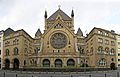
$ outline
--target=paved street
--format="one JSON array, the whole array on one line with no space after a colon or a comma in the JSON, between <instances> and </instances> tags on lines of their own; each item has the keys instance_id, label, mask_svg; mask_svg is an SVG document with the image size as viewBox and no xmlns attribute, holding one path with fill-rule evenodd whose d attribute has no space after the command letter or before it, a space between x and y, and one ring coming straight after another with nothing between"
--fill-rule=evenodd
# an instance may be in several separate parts
<instances>
[{"instance_id":1,"label":"paved street","mask_svg":"<svg viewBox=\"0 0 120 77\"><path fill-rule=\"evenodd\" d=\"M112 71L99 71L85 72L77 72L79 73L73 72L62 72L64 73L58 72L53 73L55 72L47 72L49 73L45 72L35 72L21 71L8 71L0 70L0 77L4 77L4 73L5 75L5 77L105 77L105 73L106 75L106 77L118 77L117 72L118 74L118 70Z\"/></svg>"}]
</instances>

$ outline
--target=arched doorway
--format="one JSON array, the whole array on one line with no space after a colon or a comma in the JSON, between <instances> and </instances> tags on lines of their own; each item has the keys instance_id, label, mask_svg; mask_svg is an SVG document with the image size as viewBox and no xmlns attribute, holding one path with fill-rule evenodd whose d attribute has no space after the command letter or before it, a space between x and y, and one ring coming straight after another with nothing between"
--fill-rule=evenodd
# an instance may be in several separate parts
<instances>
[{"instance_id":1,"label":"arched doorway","mask_svg":"<svg viewBox=\"0 0 120 77\"><path fill-rule=\"evenodd\" d=\"M13 69L19 69L19 61L16 57L13 61Z\"/></svg>"},{"instance_id":2,"label":"arched doorway","mask_svg":"<svg viewBox=\"0 0 120 77\"><path fill-rule=\"evenodd\" d=\"M5 69L9 69L10 67L10 60L9 59L5 59Z\"/></svg>"},{"instance_id":3,"label":"arched doorway","mask_svg":"<svg viewBox=\"0 0 120 77\"><path fill-rule=\"evenodd\" d=\"M75 65L75 61L73 59L69 59L67 62L67 66L70 67L76 66Z\"/></svg>"},{"instance_id":4,"label":"arched doorway","mask_svg":"<svg viewBox=\"0 0 120 77\"><path fill-rule=\"evenodd\" d=\"M56 59L55 62L55 67L62 67L62 60L60 59Z\"/></svg>"},{"instance_id":5,"label":"arched doorway","mask_svg":"<svg viewBox=\"0 0 120 77\"><path fill-rule=\"evenodd\" d=\"M43 62L43 67L50 67L50 61L48 59L44 59Z\"/></svg>"},{"instance_id":6,"label":"arched doorway","mask_svg":"<svg viewBox=\"0 0 120 77\"><path fill-rule=\"evenodd\" d=\"M110 66L111 70L115 70L115 63L111 63Z\"/></svg>"}]
</instances>

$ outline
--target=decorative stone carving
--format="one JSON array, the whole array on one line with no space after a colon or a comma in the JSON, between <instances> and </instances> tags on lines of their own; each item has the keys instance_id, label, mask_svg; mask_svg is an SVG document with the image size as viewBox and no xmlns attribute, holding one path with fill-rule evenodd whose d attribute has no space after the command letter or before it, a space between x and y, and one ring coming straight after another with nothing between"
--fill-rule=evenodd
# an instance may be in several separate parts
<instances>
[{"instance_id":1,"label":"decorative stone carving","mask_svg":"<svg viewBox=\"0 0 120 77\"><path fill-rule=\"evenodd\" d=\"M58 49L64 48L67 44L67 37L62 33L56 33L52 35L50 39L50 42L53 48Z\"/></svg>"}]
</instances>

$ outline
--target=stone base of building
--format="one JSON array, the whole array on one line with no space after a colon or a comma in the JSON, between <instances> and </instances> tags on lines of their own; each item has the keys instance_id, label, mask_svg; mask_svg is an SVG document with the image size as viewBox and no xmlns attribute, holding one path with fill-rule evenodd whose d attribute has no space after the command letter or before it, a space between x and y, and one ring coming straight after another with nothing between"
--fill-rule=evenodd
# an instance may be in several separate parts
<instances>
[{"instance_id":1,"label":"stone base of building","mask_svg":"<svg viewBox=\"0 0 120 77\"><path fill-rule=\"evenodd\" d=\"M88 68L23 68L15 69L11 68L7 69L3 68L3 70L11 70L24 71L32 71L45 72L79 72L92 71L107 71L112 69L108 68L92 68L86 67ZM116 70L118 68L113 69Z\"/></svg>"}]
</instances>

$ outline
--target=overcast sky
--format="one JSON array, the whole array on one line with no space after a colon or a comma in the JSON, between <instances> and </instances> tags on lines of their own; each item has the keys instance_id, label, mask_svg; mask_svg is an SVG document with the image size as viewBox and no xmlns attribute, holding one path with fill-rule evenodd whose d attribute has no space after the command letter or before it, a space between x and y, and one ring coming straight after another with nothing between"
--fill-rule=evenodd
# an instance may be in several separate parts
<instances>
[{"instance_id":1,"label":"overcast sky","mask_svg":"<svg viewBox=\"0 0 120 77\"><path fill-rule=\"evenodd\" d=\"M90 30L95 27L102 28L108 30L115 30L115 32L120 33L120 1L118 0L0 0L0 30L4 30L10 27L11 28L15 30L23 29L33 37L39 27L41 31L43 34L44 28L44 13L46 8L48 15L48 17L52 14L57 10L58 10L58 5L61 5L61 10L63 10L66 14L70 16L72 8L73 8L75 16L74 21L75 33L79 27L80 27L84 34L85 36L85 33L89 33Z\"/></svg>"}]
</instances>

